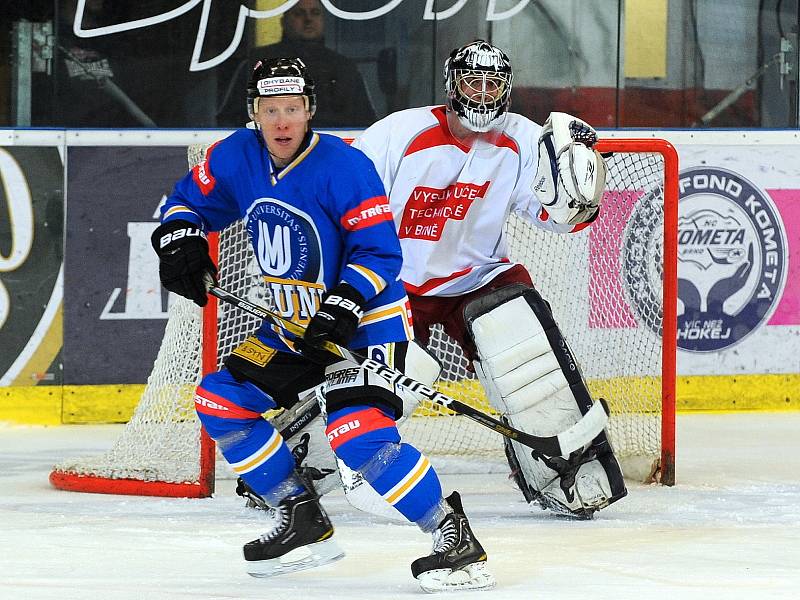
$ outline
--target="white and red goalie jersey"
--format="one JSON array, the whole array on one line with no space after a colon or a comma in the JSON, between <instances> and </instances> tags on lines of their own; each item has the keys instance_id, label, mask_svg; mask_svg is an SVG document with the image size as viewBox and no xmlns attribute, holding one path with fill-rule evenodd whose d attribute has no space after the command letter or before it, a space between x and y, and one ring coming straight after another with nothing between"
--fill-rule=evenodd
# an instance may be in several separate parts
<instances>
[{"instance_id":1,"label":"white and red goalie jersey","mask_svg":"<svg viewBox=\"0 0 800 600\"><path fill-rule=\"evenodd\" d=\"M459 296L478 289L515 264L510 261L503 227L510 212L515 212L539 227L559 233L575 232L586 225L563 225L552 221L533 190L538 165L538 143L542 127L519 114L508 113L501 133L483 134L468 146L456 139L449 131L444 105L403 110L393 113L366 129L353 143L372 160L387 190L404 257L401 276L409 293L428 296Z\"/></svg>"}]
</instances>

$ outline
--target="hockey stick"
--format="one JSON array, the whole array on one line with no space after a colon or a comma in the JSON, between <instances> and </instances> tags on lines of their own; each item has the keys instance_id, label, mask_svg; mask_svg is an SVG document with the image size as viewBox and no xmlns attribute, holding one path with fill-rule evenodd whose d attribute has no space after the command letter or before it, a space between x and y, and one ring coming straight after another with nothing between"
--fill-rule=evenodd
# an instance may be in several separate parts
<instances>
[{"instance_id":1,"label":"hockey stick","mask_svg":"<svg viewBox=\"0 0 800 600\"><path fill-rule=\"evenodd\" d=\"M477 422L482 425L547 456L567 456L574 451L582 448L602 432L608 420L609 410L605 401L601 399L576 423L565 431L553 436L538 436L518 430L466 404L451 398L389 366L326 340L322 348L346 360L350 360L387 381L419 394L431 401L446 407ZM269 310L237 296L213 284L209 290L210 294L257 317L271 322L287 332L297 337L302 337L305 331L304 327Z\"/></svg>"}]
</instances>

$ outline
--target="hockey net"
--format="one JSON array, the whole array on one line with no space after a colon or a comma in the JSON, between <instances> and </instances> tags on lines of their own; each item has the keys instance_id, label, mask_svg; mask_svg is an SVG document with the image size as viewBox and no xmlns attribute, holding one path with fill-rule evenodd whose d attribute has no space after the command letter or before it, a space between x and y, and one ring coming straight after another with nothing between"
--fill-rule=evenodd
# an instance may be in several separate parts
<instances>
[{"instance_id":1,"label":"hockey net","mask_svg":"<svg viewBox=\"0 0 800 600\"><path fill-rule=\"evenodd\" d=\"M593 396L606 398L612 411L607 433L628 477L674 484L674 413L676 301L677 157L671 145L661 139L633 140L601 140L599 149L608 155L609 176L600 218L582 233L559 235L541 230L512 215L506 224L511 258L526 265L540 294L546 299L582 368ZM169 317L160 350L135 413L112 448L106 454L65 461L54 468L50 478L54 486L75 491L166 496L204 497L213 493L215 464L213 444L201 430L194 411L193 393L203 374L220 367L221 361L259 325L254 318L232 307L219 305L212 296L203 312L189 301L170 295ZM427 454L473 457L501 457L504 449L501 436L439 406L425 402L402 425L402 436ZM272 302L252 255L244 226L239 222L212 239L212 252L218 260L220 287L268 307ZM438 328L432 334L430 348L445 365L438 387L445 393L492 414L493 410L459 348ZM195 145L189 149L190 164L198 163L206 148Z\"/></svg>"}]
</instances>

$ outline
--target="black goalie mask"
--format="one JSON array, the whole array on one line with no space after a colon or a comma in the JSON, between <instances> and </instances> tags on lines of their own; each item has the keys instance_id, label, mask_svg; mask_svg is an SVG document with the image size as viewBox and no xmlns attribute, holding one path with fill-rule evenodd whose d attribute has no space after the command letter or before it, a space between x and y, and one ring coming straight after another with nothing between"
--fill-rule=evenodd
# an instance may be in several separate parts
<instances>
[{"instance_id":1,"label":"black goalie mask","mask_svg":"<svg viewBox=\"0 0 800 600\"><path fill-rule=\"evenodd\" d=\"M247 87L247 105L249 117L254 120L258 99L262 97L293 95L301 95L307 98L307 107L312 116L316 109L315 83L303 61L298 58L279 58L275 59L263 59L256 62Z\"/></svg>"},{"instance_id":2,"label":"black goalie mask","mask_svg":"<svg viewBox=\"0 0 800 600\"><path fill-rule=\"evenodd\" d=\"M444 73L448 107L455 112L463 125L473 131L484 132L501 125L508 109L512 84L512 68L508 56L501 50L482 40L477 40L452 51L444 66Z\"/></svg>"}]
</instances>

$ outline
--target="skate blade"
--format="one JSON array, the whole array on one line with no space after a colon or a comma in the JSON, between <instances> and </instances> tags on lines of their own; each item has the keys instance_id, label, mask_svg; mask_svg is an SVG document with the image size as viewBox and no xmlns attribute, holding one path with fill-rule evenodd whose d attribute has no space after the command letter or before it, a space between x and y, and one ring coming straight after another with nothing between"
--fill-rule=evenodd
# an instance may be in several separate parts
<instances>
[{"instance_id":1,"label":"skate blade","mask_svg":"<svg viewBox=\"0 0 800 600\"><path fill-rule=\"evenodd\" d=\"M257 578L267 578L309 569L333 562L343 558L345 554L333 539L323 541L297 548L282 556L274 559L259 561L247 561L247 574Z\"/></svg>"},{"instance_id":2,"label":"skate blade","mask_svg":"<svg viewBox=\"0 0 800 600\"><path fill-rule=\"evenodd\" d=\"M494 587L496 583L493 575L489 572L485 562L476 562L457 570L443 569L428 571L420 574L417 578L422 589L428 593L435 593L453 591L485 590Z\"/></svg>"}]
</instances>

